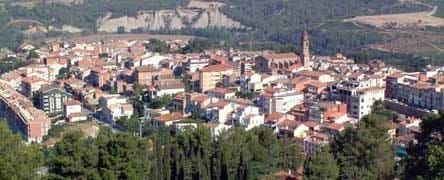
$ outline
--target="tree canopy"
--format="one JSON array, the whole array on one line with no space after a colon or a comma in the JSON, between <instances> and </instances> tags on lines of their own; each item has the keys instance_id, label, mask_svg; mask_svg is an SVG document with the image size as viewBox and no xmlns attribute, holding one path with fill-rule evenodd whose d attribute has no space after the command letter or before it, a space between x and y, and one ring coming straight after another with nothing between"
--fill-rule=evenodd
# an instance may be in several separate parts
<instances>
[{"instance_id":1,"label":"tree canopy","mask_svg":"<svg viewBox=\"0 0 444 180\"><path fill-rule=\"evenodd\" d=\"M1 120L0 123L0 179L38 179L39 177L35 175L43 163L43 156L36 145L32 144L31 145L27 145L22 142L21 136L12 132L9 128L6 120Z\"/></svg>"},{"instance_id":2,"label":"tree canopy","mask_svg":"<svg viewBox=\"0 0 444 180\"><path fill-rule=\"evenodd\" d=\"M370 115L363 117L360 121L357 128L354 129L350 127L346 128L342 133L335 138L331 145L332 151L338 162L340 169L340 179L384 179L391 178L394 174L394 169L395 165L394 156L386 129L384 125L387 121L387 117L371 114Z\"/></svg>"},{"instance_id":3,"label":"tree canopy","mask_svg":"<svg viewBox=\"0 0 444 180\"><path fill-rule=\"evenodd\" d=\"M305 178L309 180L316 180L320 179L327 180L334 180L338 178L339 176L339 168L335 159L333 155L330 151L330 150L329 146L323 146L320 151L314 156L307 158L305 165L305 169L304 174Z\"/></svg>"},{"instance_id":4,"label":"tree canopy","mask_svg":"<svg viewBox=\"0 0 444 180\"><path fill-rule=\"evenodd\" d=\"M421 132L416 136L417 144L411 144L408 150L408 156L403 163L405 167L404 175L406 179L412 178L415 179L439 179L444 177L444 115L442 111L437 115L430 115L422 122L421 127Z\"/></svg>"},{"instance_id":5,"label":"tree canopy","mask_svg":"<svg viewBox=\"0 0 444 180\"><path fill-rule=\"evenodd\" d=\"M148 138L140 138L124 133L113 133L109 130L102 130L96 139L83 137L79 132L72 132L65 135L62 141L58 142L50 153L48 162L49 170L49 177L57 178L118 179L221 179L257 179L263 176L274 173L277 169L290 169L294 170L303 164L303 158L298 145L276 137L271 129L259 128L248 132L240 128L228 131L224 133L215 140L210 131L207 127L200 126L194 129L187 129L180 133L174 132L167 128L161 128L155 135Z\"/></svg>"}]
</instances>

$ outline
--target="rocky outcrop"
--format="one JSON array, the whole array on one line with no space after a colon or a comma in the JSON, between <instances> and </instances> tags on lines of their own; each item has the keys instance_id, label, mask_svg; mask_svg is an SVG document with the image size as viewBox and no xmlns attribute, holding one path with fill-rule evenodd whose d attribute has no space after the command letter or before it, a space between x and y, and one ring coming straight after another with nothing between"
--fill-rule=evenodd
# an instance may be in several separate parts
<instances>
[{"instance_id":1,"label":"rocky outcrop","mask_svg":"<svg viewBox=\"0 0 444 180\"><path fill-rule=\"evenodd\" d=\"M103 17L98 20L98 32L117 32L119 27L124 27L126 32L136 29L140 29L144 31L151 30L169 29L174 30L180 29L188 27L196 28L221 27L230 29L237 28L244 28L244 26L240 23L229 18L219 10L223 5L218 4L213 6L209 5L200 6L196 5L186 8L178 8L174 10L143 11L141 11L137 16L133 17L123 16L125 17L111 18L113 14L108 14L107 16Z\"/></svg>"}]
</instances>

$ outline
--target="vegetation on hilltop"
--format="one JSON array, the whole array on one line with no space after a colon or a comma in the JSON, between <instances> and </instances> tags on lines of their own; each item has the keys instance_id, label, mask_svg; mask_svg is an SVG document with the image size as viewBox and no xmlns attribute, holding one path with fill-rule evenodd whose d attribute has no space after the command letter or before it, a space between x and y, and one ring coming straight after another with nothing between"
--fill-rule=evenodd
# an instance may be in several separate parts
<instances>
[{"instance_id":1,"label":"vegetation on hilltop","mask_svg":"<svg viewBox=\"0 0 444 180\"><path fill-rule=\"evenodd\" d=\"M43 163L43 155L39 150L37 145L32 144L30 145L26 145L21 142L21 136L17 134L13 134L9 128L6 120L2 119L0 122L0 139L1 137L0 146L0 179L38 179L35 173L40 168Z\"/></svg>"},{"instance_id":2,"label":"vegetation on hilltop","mask_svg":"<svg viewBox=\"0 0 444 180\"><path fill-rule=\"evenodd\" d=\"M254 27L257 38L264 38L268 40L276 41L286 43L298 42L299 36L303 29L317 29L316 27L323 23L339 20L350 17L362 15L366 15L401 12L415 11L427 8L421 5L407 4L402 4L398 1L388 0L331 0L327 1L323 0L300 0L296 1L276 0L224 0L229 6L224 6L224 12L230 17L250 27Z\"/></svg>"},{"instance_id":3,"label":"vegetation on hilltop","mask_svg":"<svg viewBox=\"0 0 444 180\"><path fill-rule=\"evenodd\" d=\"M301 33L305 28L310 31L312 46L312 50L315 54L330 55L340 52L346 55L356 56L358 51L370 44L382 43L390 40L386 35L381 33L380 29L376 29L372 27L341 22L342 19L361 15L408 12L423 10L430 7L420 4L402 3L390 0L331 0L327 1L321 0L299 0L295 1L277 0L219 0L227 4L222 11L228 16L251 28L247 30L229 30L221 28L215 28L197 29L187 28L180 30L173 30L163 29L152 33L197 35L205 37L217 43L214 47L232 47L255 50L270 49L283 52L288 51L295 51L300 49L299 39ZM37 3L31 7L25 7L6 2L4 6L0 11L0 23L7 24L10 20L25 19L35 20L45 25L51 25L59 27L63 25L70 25L84 29L88 33L96 33L97 19L104 16L110 12L116 17L126 15L135 16L139 10L173 9L179 5L185 6L190 0L130 0L126 1L116 0L86 0L82 3L69 5L56 3ZM13 50L27 37L20 31L25 27L3 26L0 29L0 47L8 47ZM377 53L371 57L384 57L387 62L399 62L400 57L405 56L394 53L393 58L380 55L385 53L371 50L367 53ZM414 69L418 66L407 67L404 63L399 63L401 68L408 69ZM405 59L416 63L418 59L426 58L416 58ZM49 32L44 36L61 34ZM439 8L435 15L439 15L443 8ZM434 61L438 66L441 61ZM438 5L443 2L435 1ZM441 56L434 58L439 60Z\"/></svg>"}]
</instances>

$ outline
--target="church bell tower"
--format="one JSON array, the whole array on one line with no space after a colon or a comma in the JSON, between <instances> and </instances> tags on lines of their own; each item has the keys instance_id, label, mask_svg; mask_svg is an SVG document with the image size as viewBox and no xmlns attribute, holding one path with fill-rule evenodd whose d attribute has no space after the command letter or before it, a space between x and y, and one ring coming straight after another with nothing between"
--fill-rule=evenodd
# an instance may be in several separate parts
<instances>
[{"instance_id":1,"label":"church bell tower","mask_svg":"<svg viewBox=\"0 0 444 180\"><path fill-rule=\"evenodd\" d=\"M310 47L309 37L308 33L305 29L302 35L301 41L302 45L302 53L301 57L303 66L306 68L312 67L311 66L311 59L309 45Z\"/></svg>"}]
</instances>

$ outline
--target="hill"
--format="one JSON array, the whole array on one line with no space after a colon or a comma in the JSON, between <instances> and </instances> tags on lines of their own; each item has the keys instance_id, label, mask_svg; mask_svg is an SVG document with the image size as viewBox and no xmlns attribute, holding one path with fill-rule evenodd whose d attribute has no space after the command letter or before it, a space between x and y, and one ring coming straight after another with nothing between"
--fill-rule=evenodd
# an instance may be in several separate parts
<instances>
[{"instance_id":1,"label":"hill","mask_svg":"<svg viewBox=\"0 0 444 180\"><path fill-rule=\"evenodd\" d=\"M248 48L249 41L254 40L253 48L257 49L270 48L285 51L293 51L299 48L299 34L304 30L310 31L314 53L325 55L341 52L348 55L354 55L367 48L381 50L381 44L389 42L398 42L400 35L409 34L410 29L417 31L418 26L397 30L392 27L370 26L357 21L344 22L343 20L362 17L385 17L389 14L408 13L412 15L422 15L434 21L440 21L439 17L442 13L444 4L434 0L291 0L220 0L216 2L180 0L81 0L58 0L48 1L26 0L16 1L4 0L0 2L4 6L0 10L0 23L9 25L0 27L0 47L6 47L15 48L23 39L50 36L58 36L68 31L72 33L81 32L88 34L93 34L99 32L115 32L121 27L128 32L142 33L151 32L170 34L181 34L203 36L209 38L223 39L226 45ZM426 31L432 31L439 34L444 32L441 28L431 29L425 25ZM433 15L437 18L430 16L432 3L438 7ZM378 18L375 23L381 23ZM377 55L373 58L382 58ZM386 33L387 28L391 31ZM421 13L427 11L427 14Z\"/></svg>"}]
</instances>

